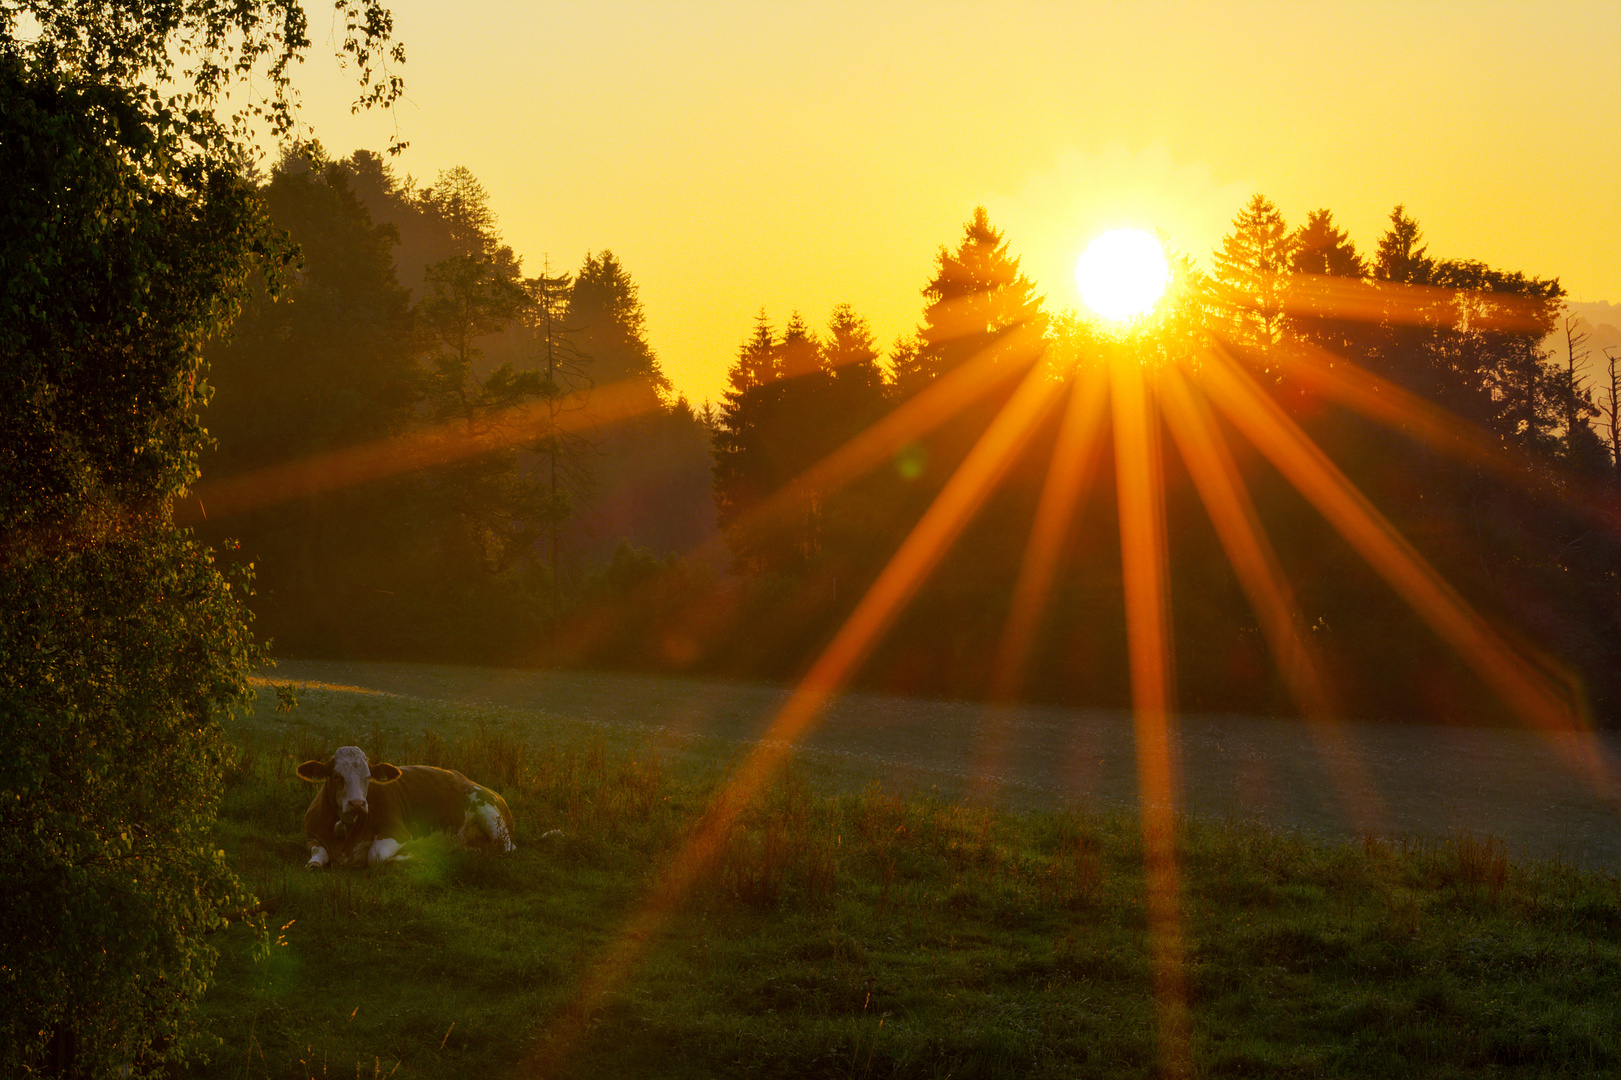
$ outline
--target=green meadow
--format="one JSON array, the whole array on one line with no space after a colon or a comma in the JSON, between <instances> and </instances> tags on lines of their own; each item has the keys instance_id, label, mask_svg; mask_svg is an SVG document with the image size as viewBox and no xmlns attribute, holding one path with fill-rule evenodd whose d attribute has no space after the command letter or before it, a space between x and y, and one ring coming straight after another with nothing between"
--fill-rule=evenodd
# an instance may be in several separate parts
<instances>
[{"instance_id":1,"label":"green meadow","mask_svg":"<svg viewBox=\"0 0 1621 1080\"><path fill-rule=\"evenodd\" d=\"M737 823L717 856L658 918L636 920L734 762L715 752L656 746L645 732L605 728L537 712L301 687L298 707L279 713L271 691L229 729L237 752L216 835L261 908L213 938L222 958L198 1019L213 1045L204 1077L1055 1077L1590 1076L1621 1073L1621 880L1566 864L1510 860L1493 837L1335 843L1238 821L1182 819L1177 836L1185 994L1156 1008L1139 821L1116 807L1017 810L947 800L928 790L857 789L792 765ZM297 763L356 741L375 759L451 766L504 793L517 818L519 851L503 859L432 848L413 861L366 870L305 871L301 817L313 790L293 776ZM1168 1059L1156 1037L1157 1014L1182 1018L1187 1035Z\"/></svg>"}]
</instances>

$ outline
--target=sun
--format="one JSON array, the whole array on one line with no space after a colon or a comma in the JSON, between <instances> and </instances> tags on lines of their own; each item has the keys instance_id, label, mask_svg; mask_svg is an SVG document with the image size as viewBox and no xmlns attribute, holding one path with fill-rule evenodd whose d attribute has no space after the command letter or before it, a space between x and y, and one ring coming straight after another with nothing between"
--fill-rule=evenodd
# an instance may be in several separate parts
<instances>
[{"instance_id":1,"label":"sun","mask_svg":"<svg viewBox=\"0 0 1621 1080\"><path fill-rule=\"evenodd\" d=\"M1126 321L1149 311L1164 293L1170 278L1169 268L1162 247L1154 236L1142 230L1123 228L1105 232L1091 242L1080 257L1075 274L1082 300L1098 315L1113 321Z\"/></svg>"}]
</instances>

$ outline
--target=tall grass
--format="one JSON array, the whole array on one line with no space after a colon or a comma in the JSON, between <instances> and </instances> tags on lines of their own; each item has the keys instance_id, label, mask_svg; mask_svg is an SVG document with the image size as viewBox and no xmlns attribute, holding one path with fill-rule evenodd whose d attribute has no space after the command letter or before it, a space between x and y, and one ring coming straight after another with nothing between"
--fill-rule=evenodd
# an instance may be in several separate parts
<instances>
[{"instance_id":1,"label":"tall grass","mask_svg":"<svg viewBox=\"0 0 1621 1080\"><path fill-rule=\"evenodd\" d=\"M607 952L641 899L698 825L724 774L598 729L566 729L549 718L414 704L380 709L306 692L301 718L244 724L221 822L223 844L260 895L270 935L226 934L221 979L205 1006L223 1043L208 1076L507 1076L549 1042L589 968ZM1024 814L875 785L856 793L822 791L792 768L736 820L719 853L625 980L588 1019L584 1041L559 1049L548 1075L1149 1076L1157 1074L1140 830L1134 817L1093 807ZM1339 845L1248 823L1181 820L1176 831L1194 1072L1210 1076L1350 1076L1597 1075L1621 1072L1621 881L1556 863L1515 862L1494 838L1460 834L1433 842L1374 837ZM339 741L355 741L375 759L453 767L502 792L517 816L519 852L505 859L452 852L401 866L313 873L302 870L301 816L312 790L292 776L298 761L327 755Z\"/></svg>"}]
</instances>

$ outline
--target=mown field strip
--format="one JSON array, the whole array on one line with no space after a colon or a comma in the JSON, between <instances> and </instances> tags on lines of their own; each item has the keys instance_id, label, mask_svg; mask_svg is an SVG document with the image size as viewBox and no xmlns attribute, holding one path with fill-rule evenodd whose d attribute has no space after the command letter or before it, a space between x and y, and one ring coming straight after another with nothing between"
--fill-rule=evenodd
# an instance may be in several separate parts
<instances>
[{"instance_id":1,"label":"mown field strip","mask_svg":"<svg viewBox=\"0 0 1621 1080\"><path fill-rule=\"evenodd\" d=\"M1521 731L1359 723L1343 725L1346 745L1369 779L1378 805L1362 819L1338 798L1335 780L1310 732L1297 721L1197 714L1179 718L1179 744L1186 810L1203 817L1249 819L1340 840L1369 832L1395 837L1440 838L1459 832L1499 838L1514 856L1563 859L1594 867L1621 868L1621 807L1606 801L1566 764L1570 756L1541 735ZM825 781L858 788L873 779L936 790L944 798L991 796L1013 807L1071 803L1122 806L1135 800L1135 764L1129 717L1117 711L1024 706L1009 710L992 739L984 705L855 693L840 698L800 744L802 762ZM780 686L709 679L578 671L532 671L436 665L285 660L267 675L272 679L345 686L432 700L533 711L561 720L654 732L664 745L723 758L757 738L789 692ZM1600 733L1584 739L1563 736L1570 749L1613 763L1621 759L1621 734Z\"/></svg>"}]
</instances>

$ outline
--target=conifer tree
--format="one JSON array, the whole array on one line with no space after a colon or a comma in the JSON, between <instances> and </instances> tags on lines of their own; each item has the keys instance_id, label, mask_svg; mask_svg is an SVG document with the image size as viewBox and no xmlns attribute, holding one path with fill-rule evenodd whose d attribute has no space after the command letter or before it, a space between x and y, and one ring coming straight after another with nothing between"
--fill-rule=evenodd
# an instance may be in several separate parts
<instances>
[{"instance_id":1,"label":"conifer tree","mask_svg":"<svg viewBox=\"0 0 1621 1080\"><path fill-rule=\"evenodd\" d=\"M1039 335L1045 327L1041 296L1035 294L1035 285L1019 270L1019 259L1012 257L1002 233L990 225L985 207L977 207L964 227L964 237L954 251L942 247L937 254L935 274L922 292L928 303L919 332L916 360L908 362L904 383L916 389L961 365L1015 327L1031 327Z\"/></svg>"},{"instance_id":2,"label":"conifer tree","mask_svg":"<svg viewBox=\"0 0 1621 1080\"><path fill-rule=\"evenodd\" d=\"M757 314L753 333L740 349L739 356L728 374L730 390L722 397L728 403L736 396L753 387L764 385L782 377L781 361L777 337L764 309Z\"/></svg>"},{"instance_id":3,"label":"conifer tree","mask_svg":"<svg viewBox=\"0 0 1621 1080\"><path fill-rule=\"evenodd\" d=\"M779 355L779 368L783 378L794 379L810 375L820 369L821 350L815 334L798 311L792 311L777 346Z\"/></svg>"},{"instance_id":4,"label":"conifer tree","mask_svg":"<svg viewBox=\"0 0 1621 1080\"><path fill-rule=\"evenodd\" d=\"M931 381L929 373L921 360L921 346L917 333L898 335L891 345L888 360L888 386L892 395L900 399L909 398L924 388Z\"/></svg>"},{"instance_id":5,"label":"conifer tree","mask_svg":"<svg viewBox=\"0 0 1621 1080\"><path fill-rule=\"evenodd\" d=\"M723 397L713 437L713 492L720 528L728 533L745 513L767 494L761 435L766 427L767 391L781 379L781 359L778 339L763 308L756 318L753 332L740 348L738 356L728 374L729 386ZM743 563L749 561L734 542L734 552Z\"/></svg>"},{"instance_id":6,"label":"conifer tree","mask_svg":"<svg viewBox=\"0 0 1621 1080\"><path fill-rule=\"evenodd\" d=\"M1257 192L1233 220L1231 230L1223 239L1222 247L1214 255L1214 280L1231 308L1226 325L1235 342L1265 350L1281 339L1283 327L1282 307L1291 268L1293 240L1283 216L1269 200Z\"/></svg>"},{"instance_id":7,"label":"conifer tree","mask_svg":"<svg viewBox=\"0 0 1621 1080\"><path fill-rule=\"evenodd\" d=\"M413 331L407 294L395 276L393 227L374 221L352 188L352 173L340 163L318 164L301 155L287 155L260 189L273 223L299 246L298 274L277 300L260 287L250 296L229 337L216 338L205 352L214 393L205 416L215 447L201 459L205 476L224 477L285 463L398 434L411 423L422 393L421 340ZM397 607L409 589L401 580L401 545L410 535L415 485L403 480L345 488L239 515L198 522L198 533L207 539L240 541L240 560L256 565L259 627L281 647L297 653L331 652L374 628L403 626Z\"/></svg>"},{"instance_id":8,"label":"conifer tree","mask_svg":"<svg viewBox=\"0 0 1621 1080\"><path fill-rule=\"evenodd\" d=\"M764 498L783 487L875 417L884 397L867 326L846 305L834 316L833 331L841 355L832 359L800 313L792 313L780 337L774 336L762 313L753 335L741 348L715 442L715 490L721 525L740 564L754 571L799 572L815 560L821 548L824 505L821 493L804 493L802 504L781 510L770 522L739 528L741 517ZM841 383L830 360L847 361L853 369ZM861 394L863 364L866 372L866 401ZM767 381L753 382L770 372Z\"/></svg>"},{"instance_id":9,"label":"conifer tree","mask_svg":"<svg viewBox=\"0 0 1621 1080\"><path fill-rule=\"evenodd\" d=\"M612 251L604 250L598 254L587 253L569 291L563 317L575 350L589 360L593 383L597 385L617 384L632 380L644 384L647 399L643 411L652 412L673 391L646 336L646 320L637 285Z\"/></svg>"},{"instance_id":10,"label":"conifer tree","mask_svg":"<svg viewBox=\"0 0 1621 1080\"><path fill-rule=\"evenodd\" d=\"M469 169L464 166L455 166L440 173L435 183L418 194L416 200L419 210L442 224L459 254L493 257L500 246L496 231L496 216L490 206L488 192Z\"/></svg>"},{"instance_id":11,"label":"conifer tree","mask_svg":"<svg viewBox=\"0 0 1621 1080\"><path fill-rule=\"evenodd\" d=\"M1404 206L1399 204L1391 211L1389 227L1379 241L1371 274L1377 280L1397 283L1422 285L1431 283L1436 261L1429 257L1427 246L1421 244L1422 233L1416 220L1406 214Z\"/></svg>"},{"instance_id":12,"label":"conifer tree","mask_svg":"<svg viewBox=\"0 0 1621 1080\"><path fill-rule=\"evenodd\" d=\"M407 293L396 280L393 263L394 229L375 222L353 190L350 172L340 164L316 162L301 154L288 154L276 165L261 192L272 221L298 246L298 273L277 298L258 288L240 313L229 339L212 342L207 354L215 394L208 411L210 431L220 445L209 463L225 475L395 433L402 427L420 394L419 343L412 337Z\"/></svg>"},{"instance_id":13,"label":"conifer tree","mask_svg":"<svg viewBox=\"0 0 1621 1080\"><path fill-rule=\"evenodd\" d=\"M583 354L575 340L575 328L567 316L579 283L565 274L553 275L543 268L543 274L526 282L530 300L522 318L532 338L534 372L541 376L539 395L546 408L544 428L533 446L541 461L538 479L545 493L537 514L547 542L550 604L554 623L562 617L562 527L578 503L584 501L591 484L593 446L579 424L563 422L588 408L588 394L593 382L588 371L595 358Z\"/></svg>"},{"instance_id":14,"label":"conifer tree","mask_svg":"<svg viewBox=\"0 0 1621 1080\"><path fill-rule=\"evenodd\" d=\"M1306 223L1296 228L1290 237L1290 270L1295 274L1359 279L1367 276L1368 268L1346 232L1335 225L1331 212L1326 208L1309 212ZM1287 332L1339 353L1347 353L1356 348L1362 329L1361 323L1320 315L1289 315L1283 320Z\"/></svg>"},{"instance_id":15,"label":"conifer tree","mask_svg":"<svg viewBox=\"0 0 1621 1080\"><path fill-rule=\"evenodd\" d=\"M878 352L870 325L846 303L836 306L831 315L821 354L823 369L827 379L825 415L821 420L827 430L823 452L827 452L854 437L880 418L888 406L888 395L883 373L878 363Z\"/></svg>"},{"instance_id":16,"label":"conifer tree","mask_svg":"<svg viewBox=\"0 0 1621 1080\"><path fill-rule=\"evenodd\" d=\"M1323 208L1309 212L1306 223L1296 228L1290 237L1288 246L1290 251L1289 266L1293 273L1355 278L1367 276L1368 269L1346 232L1335 225L1331 211Z\"/></svg>"},{"instance_id":17,"label":"conifer tree","mask_svg":"<svg viewBox=\"0 0 1621 1080\"><path fill-rule=\"evenodd\" d=\"M832 311L824 341L822 358L827 384L820 406L821 441L813 449L819 459L859 435L881 419L890 405L890 391L878 362L878 349L868 323L848 303L839 305ZM860 579L873 551L883 549L894 539L886 533L892 523L886 511L891 503L888 477L882 470L878 476L868 476L838 491L818 493L818 537L831 573L849 582Z\"/></svg>"},{"instance_id":18,"label":"conifer tree","mask_svg":"<svg viewBox=\"0 0 1621 1080\"><path fill-rule=\"evenodd\" d=\"M1551 430L1560 426L1570 403L1570 390L1547 364L1540 342L1554 328L1563 291L1559 283L1496 270L1476 260L1438 259L1430 255L1417 221L1398 204L1377 247L1371 274L1376 282L1425 287L1420 291L1392 289L1390 313L1371 331L1371 345L1362 359L1369 367L1461 417L1522 445L1547 449ZM1494 326L1497 317L1511 312L1529 324L1506 330Z\"/></svg>"},{"instance_id":19,"label":"conifer tree","mask_svg":"<svg viewBox=\"0 0 1621 1080\"><path fill-rule=\"evenodd\" d=\"M827 336L822 354L822 363L839 384L860 388L881 400L883 392L883 373L878 364L878 352L870 326L846 302L835 307L830 318Z\"/></svg>"}]
</instances>

